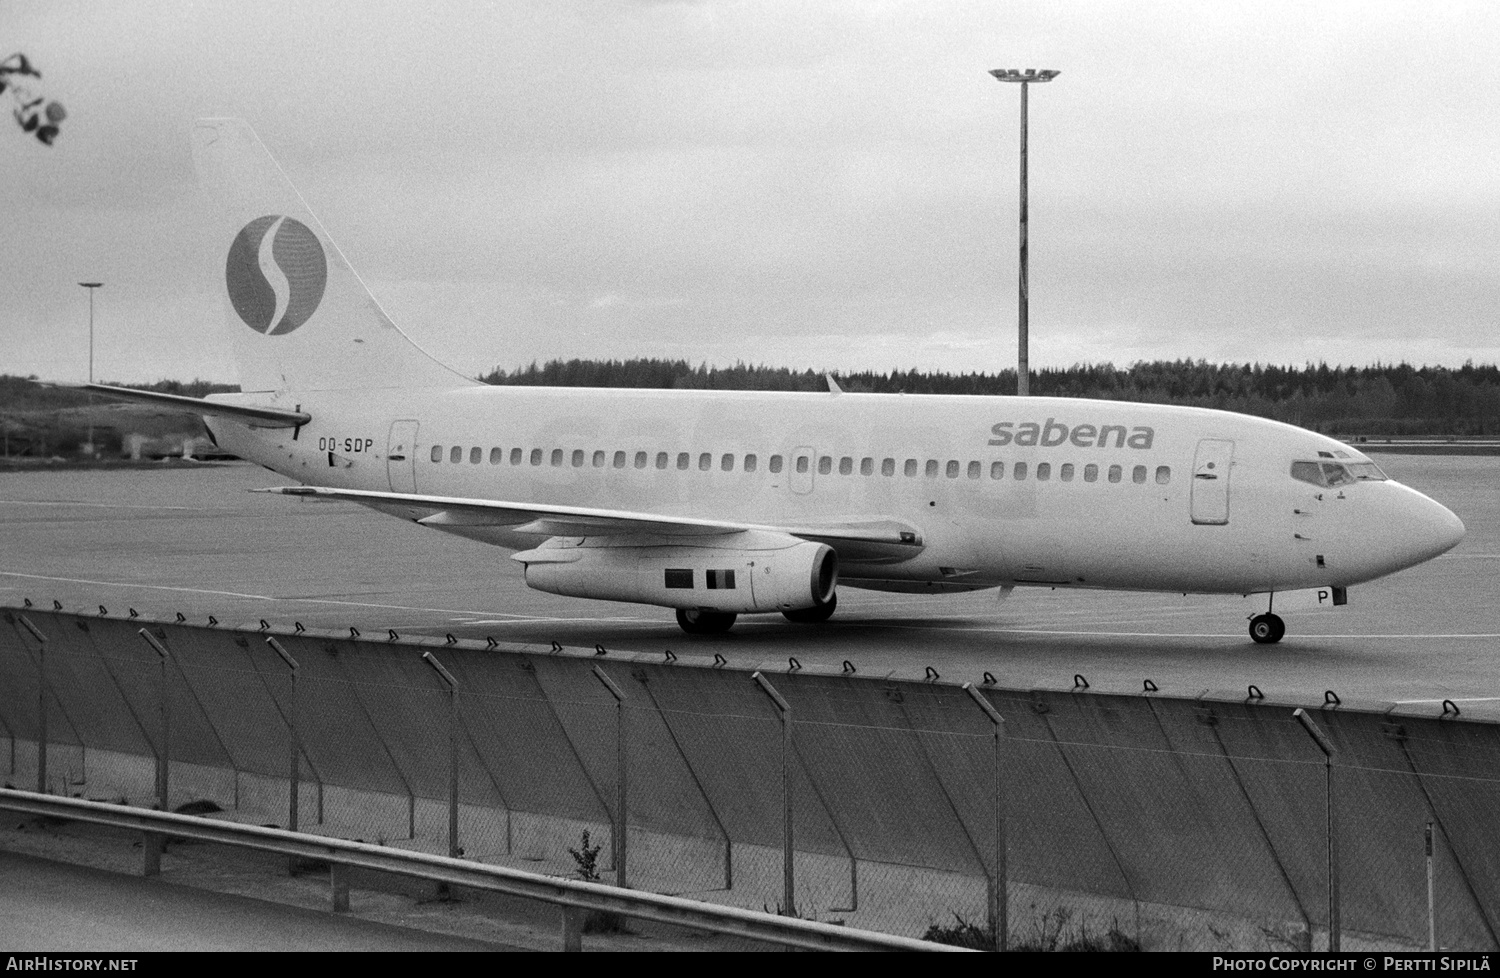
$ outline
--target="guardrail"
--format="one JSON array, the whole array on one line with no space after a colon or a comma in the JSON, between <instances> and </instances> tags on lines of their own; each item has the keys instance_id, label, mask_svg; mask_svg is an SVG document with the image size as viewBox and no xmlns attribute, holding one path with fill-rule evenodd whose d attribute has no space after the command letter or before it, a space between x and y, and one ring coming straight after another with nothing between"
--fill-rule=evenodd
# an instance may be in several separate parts
<instances>
[{"instance_id":1,"label":"guardrail","mask_svg":"<svg viewBox=\"0 0 1500 978\"><path fill-rule=\"evenodd\" d=\"M355 867L532 899L556 905L561 909L561 942L563 951L581 951L583 919L588 912L602 912L810 950L846 950L953 951L961 948L829 924L625 889L598 883L561 879L510 868L283 830L10 789L0 789L0 809L38 816L66 819L142 832L144 839L143 876L159 874L163 844L169 836L329 862L331 907L334 912L349 911L348 870Z\"/></svg>"}]
</instances>

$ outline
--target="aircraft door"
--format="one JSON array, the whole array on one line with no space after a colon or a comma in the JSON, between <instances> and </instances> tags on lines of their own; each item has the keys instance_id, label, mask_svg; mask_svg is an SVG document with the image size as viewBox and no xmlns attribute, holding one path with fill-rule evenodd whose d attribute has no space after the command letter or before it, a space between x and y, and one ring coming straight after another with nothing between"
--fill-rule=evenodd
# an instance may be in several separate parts
<instances>
[{"instance_id":1,"label":"aircraft door","mask_svg":"<svg viewBox=\"0 0 1500 978\"><path fill-rule=\"evenodd\" d=\"M807 494L812 491L814 483L814 467L816 463L816 451L810 446L799 446L792 451L789 458L788 485L795 494Z\"/></svg>"},{"instance_id":2,"label":"aircraft door","mask_svg":"<svg viewBox=\"0 0 1500 978\"><path fill-rule=\"evenodd\" d=\"M1197 445L1191 490L1191 519L1194 524L1207 525L1223 525L1229 523L1229 493L1234 444L1233 440L1215 439L1202 439Z\"/></svg>"},{"instance_id":3,"label":"aircraft door","mask_svg":"<svg viewBox=\"0 0 1500 978\"><path fill-rule=\"evenodd\" d=\"M386 458L389 485L392 492L416 493L415 466L418 422L414 420L397 420L390 427Z\"/></svg>"}]
</instances>

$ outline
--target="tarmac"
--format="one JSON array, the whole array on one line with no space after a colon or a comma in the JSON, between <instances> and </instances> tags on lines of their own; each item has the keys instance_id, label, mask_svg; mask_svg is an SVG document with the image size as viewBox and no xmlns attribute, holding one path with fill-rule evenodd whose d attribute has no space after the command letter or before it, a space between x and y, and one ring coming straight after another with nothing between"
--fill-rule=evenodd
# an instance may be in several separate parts
<instances>
[{"instance_id":1,"label":"tarmac","mask_svg":"<svg viewBox=\"0 0 1500 978\"><path fill-rule=\"evenodd\" d=\"M1500 566L1500 458L1383 455L1381 463L1393 476L1449 505L1466 521L1468 536L1454 551L1408 571L1350 589L1350 605L1334 611L1288 612L1288 635L1278 646L1254 646L1246 632L1247 615L1264 609L1264 599L1025 589L1000 602L993 591L951 596L895 595L841 588L839 613L827 625L794 625L777 616L744 616L727 636L686 637L667 609L566 598L530 590L507 552L373 513L353 504L267 496L245 490L284 483L280 477L244 463L174 470L0 474L0 604L58 601L66 610L135 609L146 615L257 624L259 620L368 633L470 638L677 654L750 663L852 666L865 673L921 677L929 666L944 678L980 681L988 671L1004 685L1070 689L1081 675L1097 690L1138 692L1147 678L1176 695L1257 686L1269 696L1321 698L1326 689L1347 700L1439 704L1447 698L1467 710L1500 703L1494 689L1494 655L1500 648L1500 603L1493 601Z\"/></svg>"}]
</instances>

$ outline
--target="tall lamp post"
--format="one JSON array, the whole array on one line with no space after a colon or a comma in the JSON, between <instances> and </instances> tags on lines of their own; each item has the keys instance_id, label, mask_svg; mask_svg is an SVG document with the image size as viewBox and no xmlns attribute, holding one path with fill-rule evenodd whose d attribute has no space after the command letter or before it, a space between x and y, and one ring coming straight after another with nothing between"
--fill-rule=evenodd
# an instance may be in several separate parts
<instances>
[{"instance_id":1,"label":"tall lamp post","mask_svg":"<svg viewBox=\"0 0 1500 978\"><path fill-rule=\"evenodd\" d=\"M1019 248L1020 256L1018 330L1018 365L1017 396L1029 395L1028 329L1028 282L1027 259L1028 250L1027 137L1028 84L1048 82L1061 72L1048 69L994 69L989 72L997 81L1021 84L1020 133L1020 231Z\"/></svg>"},{"instance_id":2,"label":"tall lamp post","mask_svg":"<svg viewBox=\"0 0 1500 978\"><path fill-rule=\"evenodd\" d=\"M94 292L104 284L100 282L79 282L78 284L87 290L89 298L89 350L88 383L93 384L94 377ZM93 419L92 415L93 395L90 391L89 401L88 451L91 457L95 454Z\"/></svg>"}]
</instances>

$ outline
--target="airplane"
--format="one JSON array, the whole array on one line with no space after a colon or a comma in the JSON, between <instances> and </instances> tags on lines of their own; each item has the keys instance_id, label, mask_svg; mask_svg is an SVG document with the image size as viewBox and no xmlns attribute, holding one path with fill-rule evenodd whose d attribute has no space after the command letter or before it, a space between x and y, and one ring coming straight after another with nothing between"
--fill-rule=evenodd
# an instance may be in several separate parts
<instances>
[{"instance_id":1,"label":"airplane","mask_svg":"<svg viewBox=\"0 0 1500 978\"><path fill-rule=\"evenodd\" d=\"M1349 587L1423 563L1459 544L1466 528L1445 506L1385 476L1376 463L1350 445L1291 425L1218 410L1068 398L843 393L830 376L827 393L494 387L461 375L427 355L389 319L251 128L240 120L210 119L194 126L194 165L222 207L223 289L242 391L197 399L85 384L97 392L189 409L202 416L218 446L299 483L260 491L354 502L421 525L512 550L528 586L555 594L668 607L689 634L724 633L740 614L780 613L793 622L822 622L834 615L839 587L914 594L1035 587L1266 596L1266 611L1249 619L1252 640L1274 644L1286 631L1273 606L1276 594L1320 588L1342 604Z\"/></svg>"}]
</instances>

